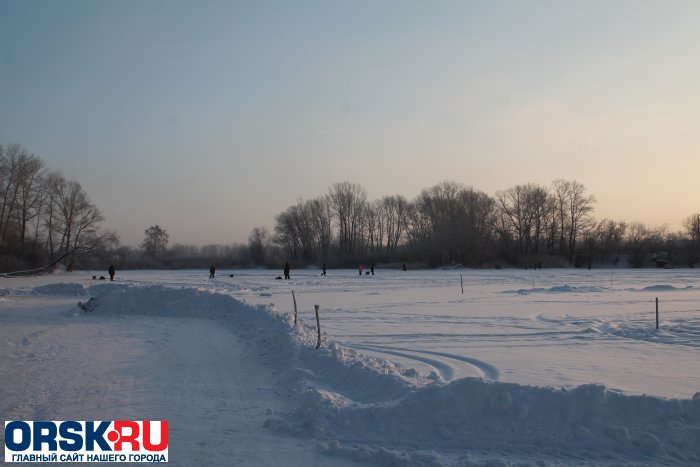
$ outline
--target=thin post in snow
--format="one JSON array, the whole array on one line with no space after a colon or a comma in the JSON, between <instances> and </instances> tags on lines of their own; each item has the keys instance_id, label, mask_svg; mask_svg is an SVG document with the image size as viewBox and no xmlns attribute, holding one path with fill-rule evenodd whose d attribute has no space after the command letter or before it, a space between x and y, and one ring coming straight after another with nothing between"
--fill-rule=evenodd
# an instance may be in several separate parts
<instances>
[{"instance_id":1,"label":"thin post in snow","mask_svg":"<svg viewBox=\"0 0 700 467\"><path fill-rule=\"evenodd\" d=\"M659 327L659 300L657 296L656 298L656 328L658 331Z\"/></svg>"},{"instance_id":2,"label":"thin post in snow","mask_svg":"<svg viewBox=\"0 0 700 467\"><path fill-rule=\"evenodd\" d=\"M297 323L297 303L295 297L294 291L292 290L293 301L294 305L294 324L296 327Z\"/></svg>"},{"instance_id":3,"label":"thin post in snow","mask_svg":"<svg viewBox=\"0 0 700 467\"><path fill-rule=\"evenodd\" d=\"M319 349L321 344L321 333L319 315L319 305L315 305L314 304L316 317L318 334L318 341L315 349Z\"/></svg>"},{"instance_id":4,"label":"thin post in snow","mask_svg":"<svg viewBox=\"0 0 700 467\"><path fill-rule=\"evenodd\" d=\"M461 272L460 274L460 278L461 288L462 294L464 294L463 279L463 276Z\"/></svg>"}]
</instances>

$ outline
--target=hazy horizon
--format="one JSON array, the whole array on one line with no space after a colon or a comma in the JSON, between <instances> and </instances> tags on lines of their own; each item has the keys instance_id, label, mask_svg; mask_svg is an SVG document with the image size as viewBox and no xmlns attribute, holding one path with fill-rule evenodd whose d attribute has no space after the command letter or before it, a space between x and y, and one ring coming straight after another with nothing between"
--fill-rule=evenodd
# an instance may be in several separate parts
<instances>
[{"instance_id":1,"label":"hazy horizon","mask_svg":"<svg viewBox=\"0 0 700 467\"><path fill-rule=\"evenodd\" d=\"M549 184L557 178L579 181L597 199L594 216L680 230L682 219L700 210L700 163L697 125L700 120L700 42L700 2L631 1L566 3L553 1L429 2L412 1L302 2L67 1L59 2L4 0L0 5L0 145L18 143L70 179L80 182L106 219L104 226L117 232L123 244L138 245L146 228L157 223L168 231L171 243L203 245L245 242L253 226L273 227L274 216L297 201L324 195L331 183L347 180L364 186L371 200L398 193L412 199L423 189L448 179L490 194L523 183Z\"/></svg>"}]
</instances>

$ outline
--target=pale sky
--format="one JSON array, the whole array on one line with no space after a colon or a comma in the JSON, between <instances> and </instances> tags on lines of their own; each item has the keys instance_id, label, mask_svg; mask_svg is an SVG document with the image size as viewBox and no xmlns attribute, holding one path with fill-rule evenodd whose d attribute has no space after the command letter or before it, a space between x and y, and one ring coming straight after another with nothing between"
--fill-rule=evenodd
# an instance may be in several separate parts
<instances>
[{"instance_id":1,"label":"pale sky","mask_svg":"<svg viewBox=\"0 0 700 467\"><path fill-rule=\"evenodd\" d=\"M595 216L680 228L682 219L700 210L700 1L526 1L390 1L384 0L252 1L68 1L0 0L0 144L19 143L70 179L80 182L124 244L139 245L145 228L157 223L169 232L171 243L197 244L245 242L253 226L273 226L274 216L297 201L323 195L333 182L346 180L363 185L372 200L398 193L410 198L442 180L454 180L489 194L527 182L547 185L557 178L579 181L598 199Z\"/></svg>"}]
</instances>

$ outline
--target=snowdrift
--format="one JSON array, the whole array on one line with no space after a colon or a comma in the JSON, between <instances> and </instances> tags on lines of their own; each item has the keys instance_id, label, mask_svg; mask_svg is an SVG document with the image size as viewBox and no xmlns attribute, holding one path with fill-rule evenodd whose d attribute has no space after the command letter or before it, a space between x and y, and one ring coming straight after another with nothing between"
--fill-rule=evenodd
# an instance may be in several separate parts
<instances>
[{"instance_id":1,"label":"snowdrift","mask_svg":"<svg viewBox=\"0 0 700 467\"><path fill-rule=\"evenodd\" d=\"M73 283L59 283L57 284L49 284L44 286L40 286L33 289L33 293L43 295L77 296L81 296L86 295L86 290L81 284Z\"/></svg>"},{"instance_id":2,"label":"snowdrift","mask_svg":"<svg viewBox=\"0 0 700 467\"><path fill-rule=\"evenodd\" d=\"M289 314L276 312L273 306L253 306L245 304L226 294L188 288L104 284L87 289L91 297L81 312L126 317L134 313L171 318L197 318L217 320L237 334L245 342L261 351L270 365L278 370L280 382L295 395L289 413L271 414L264 425L276 433L317 439L325 453L386 465L511 465L510 459L526 460L540 465L630 463L687 465L700 464L700 392L687 401L646 396L630 396L617 393L598 385L584 385L569 391L504 383L472 378L458 380L448 384L399 367L390 362L370 357L326 341L320 350L315 350L316 329L303 323L295 327Z\"/></svg>"},{"instance_id":3,"label":"snowdrift","mask_svg":"<svg viewBox=\"0 0 700 467\"><path fill-rule=\"evenodd\" d=\"M576 287L566 284L564 285L553 286L548 288L535 288L511 290L504 291L505 294L512 294L525 295L542 293L546 294L551 293L555 294L560 293L587 293L600 292L605 290L604 288L595 286L582 286Z\"/></svg>"}]
</instances>

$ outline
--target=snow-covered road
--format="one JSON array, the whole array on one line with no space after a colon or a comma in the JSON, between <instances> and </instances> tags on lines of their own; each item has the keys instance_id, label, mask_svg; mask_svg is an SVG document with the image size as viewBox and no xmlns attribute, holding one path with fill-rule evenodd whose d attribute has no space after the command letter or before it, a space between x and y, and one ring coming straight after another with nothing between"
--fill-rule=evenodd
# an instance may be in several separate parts
<instances>
[{"instance_id":1,"label":"snow-covered road","mask_svg":"<svg viewBox=\"0 0 700 467\"><path fill-rule=\"evenodd\" d=\"M264 421L274 414L289 410L290 395L276 378L280 373L259 355L264 352L242 342L238 335L219 321L203 317L157 317L140 314L114 314L98 308L86 314L75 305L80 301L87 302L88 296L82 288L49 286L39 294L26 294L2 297L0 317L0 346L2 383L0 387L0 413L4 420L113 420L117 419L166 420L170 422L170 465L317 466L324 465L351 466L357 464L343 459L331 459L319 453L312 442L277 435L263 428Z\"/></svg>"}]
</instances>

